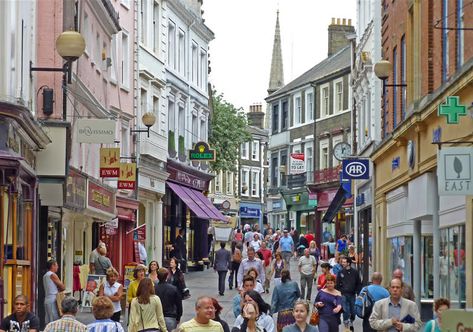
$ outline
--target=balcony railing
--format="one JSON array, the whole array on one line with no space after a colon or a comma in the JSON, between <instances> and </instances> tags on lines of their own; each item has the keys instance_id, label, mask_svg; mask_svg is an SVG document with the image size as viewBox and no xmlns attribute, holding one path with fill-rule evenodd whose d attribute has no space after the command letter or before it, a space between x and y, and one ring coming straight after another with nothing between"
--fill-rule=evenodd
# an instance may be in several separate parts
<instances>
[{"instance_id":1,"label":"balcony railing","mask_svg":"<svg viewBox=\"0 0 473 332\"><path fill-rule=\"evenodd\" d=\"M314 179L316 184L319 183L325 183L339 181L339 173L341 170L341 166L338 166L334 168L329 168L321 170L318 170L314 171Z\"/></svg>"}]
</instances>

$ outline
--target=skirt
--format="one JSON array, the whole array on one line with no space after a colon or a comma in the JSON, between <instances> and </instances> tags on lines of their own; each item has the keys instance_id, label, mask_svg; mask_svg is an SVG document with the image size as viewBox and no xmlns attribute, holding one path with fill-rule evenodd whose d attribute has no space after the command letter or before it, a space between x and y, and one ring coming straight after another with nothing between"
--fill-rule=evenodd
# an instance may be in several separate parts
<instances>
[{"instance_id":1,"label":"skirt","mask_svg":"<svg viewBox=\"0 0 473 332\"><path fill-rule=\"evenodd\" d=\"M295 319L293 315L293 309L286 309L278 312L277 323L277 332L281 332L284 327L295 323Z\"/></svg>"}]
</instances>

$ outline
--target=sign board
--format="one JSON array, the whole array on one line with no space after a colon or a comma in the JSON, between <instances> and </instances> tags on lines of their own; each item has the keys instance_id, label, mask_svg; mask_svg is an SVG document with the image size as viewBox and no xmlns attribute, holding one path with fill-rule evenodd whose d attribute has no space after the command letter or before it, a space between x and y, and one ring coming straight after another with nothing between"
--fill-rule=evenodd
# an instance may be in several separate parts
<instances>
[{"instance_id":1,"label":"sign board","mask_svg":"<svg viewBox=\"0 0 473 332\"><path fill-rule=\"evenodd\" d=\"M342 179L369 179L370 175L369 160L367 159L344 159L342 162Z\"/></svg>"},{"instance_id":2,"label":"sign board","mask_svg":"<svg viewBox=\"0 0 473 332\"><path fill-rule=\"evenodd\" d=\"M115 204L116 197L115 190L109 189L103 185L94 182L90 179L88 179L87 202L87 208L93 209L111 214L115 216L115 212L116 202Z\"/></svg>"},{"instance_id":3,"label":"sign board","mask_svg":"<svg viewBox=\"0 0 473 332\"><path fill-rule=\"evenodd\" d=\"M136 163L120 163L120 168L119 177L117 185L118 190L119 189L124 189L133 190L135 189L136 181Z\"/></svg>"},{"instance_id":4,"label":"sign board","mask_svg":"<svg viewBox=\"0 0 473 332\"><path fill-rule=\"evenodd\" d=\"M100 148L100 177L118 177L120 169L120 148Z\"/></svg>"},{"instance_id":5,"label":"sign board","mask_svg":"<svg viewBox=\"0 0 473 332\"><path fill-rule=\"evenodd\" d=\"M439 105L438 110L438 116L446 116L447 120L447 124L459 124L459 116L466 116L467 114L466 106L460 104L460 100L459 96L448 96L445 104Z\"/></svg>"},{"instance_id":6,"label":"sign board","mask_svg":"<svg viewBox=\"0 0 473 332\"><path fill-rule=\"evenodd\" d=\"M453 332L462 331L466 332L469 331L473 331L473 311L470 309L465 310L457 309L449 309L442 313L442 332Z\"/></svg>"},{"instance_id":7,"label":"sign board","mask_svg":"<svg viewBox=\"0 0 473 332\"><path fill-rule=\"evenodd\" d=\"M84 292L84 296L82 300L82 306L85 307L92 307L92 304L96 296L97 297L98 296L98 292L102 284L105 284L106 280L106 276L105 275L101 275L89 274L87 277L87 282L86 287Z\"/></svg>"},{"instance_id":8,"label":"sign board","mask_svg":"<svg viewBox=\"0 0 473 332\"><path fill-rule=\"evenodd\" d=\"M472 181L473 175L473 147L451 147L449 148L443 148L438 152L437 163L437 171L439 195L473 195L473 185Z\"/></svg>"},{"instance_id":9,"label":"sign board","mask_svg":"<svg viewBox=\"0 0 473 332\"><path fill-rule=\"evenodd\" d=\"M113 144L115 140L115 135L116 123L114 120L102 119L78 119L76 125L77 131L76 131L78 143L85 143L108 144Z\"/></svg>"},{"instance_id":10,"label":"sign board","mask_svg":"<svg viewBox=\"0 0 473 332\"><path fill-rule=\"evenodd\" d=\"M134 280L135 280L134 275L134 271L137 265L136 263L132 262L130 262L124 266L124 288L127 289L130 283Z\"/></svg>"},{"instance_id":11,"label":"sign board","mask_svg":"<svg viewBox=\"0 0 473 332\"><path fill-rule=\"evenodd\" d=\"M305 157L304 153L292 153L290 154L289 163L289 174L291 175L304 173L306 172L305 167Z\"/></svg>"},{"instance_id":12,"label":"sign board","mask_svg":"<svg viewBox=\"0 0 473 332\"><path fill-rule=\"evenodd\" d=\"M308 206L311 207L317 207L318 202L317 198L317 194L315 193L309 193L308 200Z\"/></svg>"},{"instance_id":13,"label":"sign board","mask_svg":"<svg viewBox=\"0 0 473 332\"><path fill-rule=\"evenodd\" d=\"M205 142L199 142L195 144L193 149L189 151L189 159L192 161L215 161L216 157L216 155L215 150L210 149L210 146Z\"/></svg>"}]
</instances>

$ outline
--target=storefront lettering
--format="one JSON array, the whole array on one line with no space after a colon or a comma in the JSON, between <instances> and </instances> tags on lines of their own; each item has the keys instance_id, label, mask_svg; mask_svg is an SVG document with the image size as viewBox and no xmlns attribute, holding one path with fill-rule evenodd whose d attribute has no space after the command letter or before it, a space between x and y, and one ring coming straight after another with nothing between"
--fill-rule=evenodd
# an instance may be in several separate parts
<instances>
[{"instance_id":1,"label":"storefront lettering","mask_svg":"<svg viewBox=\"0 0 473 332\"><path fill-rule=\"evenodd\" d=\"M97 184L93 182L89 179L88 182L88 207L92 207L109 213L115 213L115 193L113 189L109 189L102 185Z\"/></svg>"},{"instance_id":2,"label":"storefront lettering","mask_svg":"<svg viewBox=\"0 0 473 332\"><path fill-rule=\"evenodd\" d=\"M83 209L85 208L86 196L86 177L77 171L72 168L69 169L69 174L67 178L67 182L65 204L66 206L74 208Z\"/></svg>"},{"instance_id":3,"label":"storefront lettering","mask_svg":"<svg viewBox=\"0 0 473 332\"><path fill-rule=\"evenodd\" d=\"M95 190L93 190L93 194L92 199L93 201L104 206L109 207L110 205L110 197L109 195L105 195Z\"/></svg>"},{"instance_id":4,"label":"storefront lettering","mask_svg":"<svg viewBox=\"0 0 473 332\"><path fill-rule=\"evenodd\" d=\"M455 192L459 191L468 190L470 189L470 180L450 181L446 180L445 183L445 191L448 192Z\"/></svg>"},{"instance_id":5,"label":"storefront lettering","mask_svg":"<svg viewBox=\"0 0 473 332\"><path fill-rule=\"evenodd\" d=\"M176 179L180 182L183 183L193 186L193 187L202 189L205 188L205 182L199 179L192 177L185 173L177 171Z\"/></svg>"}]
</instances>

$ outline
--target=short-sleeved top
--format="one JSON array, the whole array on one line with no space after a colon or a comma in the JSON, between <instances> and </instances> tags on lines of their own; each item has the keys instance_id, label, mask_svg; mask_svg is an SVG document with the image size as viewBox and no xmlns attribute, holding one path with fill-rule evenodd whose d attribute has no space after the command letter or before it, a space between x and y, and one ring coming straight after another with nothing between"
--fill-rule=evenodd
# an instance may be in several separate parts
<instances>
[{"instance_id":1,"label":"short-sleeved top","mask_svg":"<svg viewBox=\"0 0 473 332\"><path fill-rule=\"evenodd\" d=\"M437 332L441 332L440 327L437 320L435 319L433 319L429 321L425 324L424 331L430 332L432 331ZM432 325L435 324L434 326ZM432 329L433 327L433 331Z\"/></svg>"},{"instance_id":2,"label":"short-sleeved top","mask_svg":"<svg viewBox=\"0 0 473 332\"><path fill-rule=\"evenodd\" d=\"M0 329L9 332L27 332L32 329L38 330L39 332L40 324L39 319L32 313L28 312L26 317L24 321L20 325L20 323L16 317L16 314L12 314L8 316L3 319L0 325Z\"/></svg>"},{"instance_id":3,"label":"short-sleeved top","mask_svg":"<svg viewBox=\"0 0 473 332\"><path fill-rule=\"evenodd\" d=\"M105 275L108 268L109 268L113 265L112 264L109 258L105 256L100 255L96 258L95 263L95 274L100 275Z\"/></svg>"},{"instance_id":4,"label":"short-sleeved top","mask_svg":"<svg viewBox=\"0 0 473 332\"><path fill-rule=\"evenodd\" d=\"M315 264L316 266L316 261L314 256L309 255L309 257L306 257L305 255L301 257L300 256L298 265L301 269L301 273L305 275L311 275L315 269L314 268Z\"/></svg>"},{"instance_id":5,"label":"short-sleeved top","mask_svg":"<svg viewBox=\"0 0 473 332\"><path fill-rule=\"evenodd\" d=\"M98 256L100 256L100 255L97 250L98 249L95 249L90 253L89 258L89 264L95 264L95 262Z\"/></svg>"},{"instance_id":6,"label":"short-sleeved top","mask_svg":"<svg viewBox=\"0 0 473 332\"><path fill-rule=\"evenodd\" d=\"M221 324L215 321L211 320L208 321L210 322L206 324L202 324L198 323L194 318L190 320L183 323L179 326L179 331L182 332L224 332Z\"/></svg>"},{"instance_id":7,"label":"short-sleeved top","mask_svg":"<svg viewBox=\"0 0 473 332\"><path fill-rule=\"evenodd\" d=\"M288 252L292 251L292 247L294 244L292 237L288 236L287 237L283 236L282 236L279 241L280 245L280 249L284 252L284 251Z\"/></svg>"},{"instance_id":8,"label":"short-sleeved top","mask_svg":"<svg viewBox=\"0 0 473 332\"><path fill-rule=\"evenodd\" d=\"M338 247L338 252L341 252L345 250L347 246L347 241L342 241L344 240L340 239L337 241Z\"/></svg>"}]
</instances>

